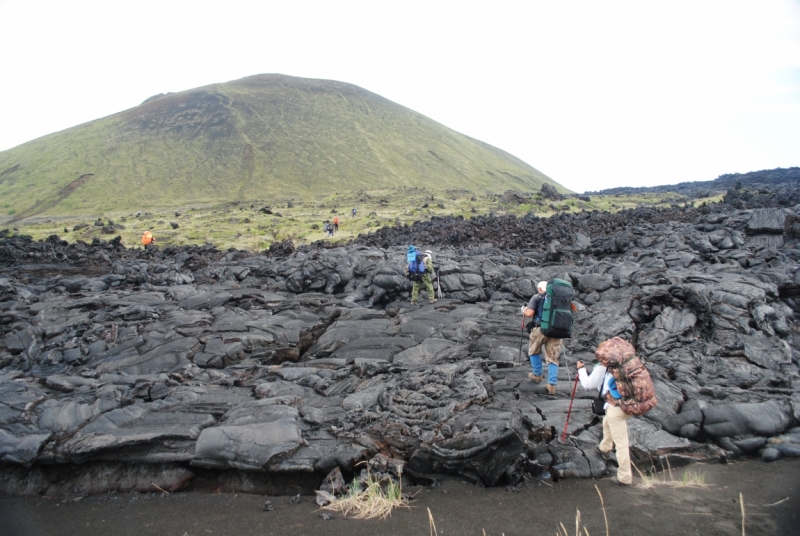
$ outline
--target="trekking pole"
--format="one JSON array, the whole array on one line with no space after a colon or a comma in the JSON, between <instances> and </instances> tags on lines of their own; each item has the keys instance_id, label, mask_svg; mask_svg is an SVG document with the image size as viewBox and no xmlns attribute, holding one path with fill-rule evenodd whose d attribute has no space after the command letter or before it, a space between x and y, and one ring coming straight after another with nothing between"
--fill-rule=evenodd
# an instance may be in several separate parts
<instances>
[{"instance_id":1,"label":"trekking pole","mask_svg":"<svg viewBox=\"0 0 800 536\"><path fill-rule=\"evenodd\" d=\"M576 374L575 381L573 385L573 388L569 407L564 429L561 437L559 442L563 443L567 436L567 431L572 408L575 395L577 387L579 376L580 375Z\"/></svg>"},{"instance_id":2,"label":"trekking pole","mask_svg":"<svg viewBox=\"0 0 800 536\"><path fill-rule=\"evenodd\" d=\"M440 280L438 271L436 274L437 278L437 284L438 298L441 299L442 299L442 293Z\"/></svg>"},{"instance_id":3,"label":"trekking pole","mask_svg":"<svg viewBox=\"0 0 800 536\"><path fill-rule=\"evenodd\" d=\"M520 335L520 341L519 346L520 348L518 358L518 365L522 366L522 352L523 336L525 325L525 319L524 312L522 315Z\"/></svg>"}]
</instances>

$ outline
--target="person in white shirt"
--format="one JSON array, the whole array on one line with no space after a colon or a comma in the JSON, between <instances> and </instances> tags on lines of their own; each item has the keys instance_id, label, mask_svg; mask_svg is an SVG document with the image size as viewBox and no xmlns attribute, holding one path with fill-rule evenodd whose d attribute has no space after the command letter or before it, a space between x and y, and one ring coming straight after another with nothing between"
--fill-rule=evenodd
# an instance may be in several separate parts
<instances>
[{"instance_id":1,"label":"person in white shirt","mask_svg":"<svg viewBox=\"0 0 800 536\"><path fill-rule=\"evenodd\" d=\"M612 448L616 447L616 453L618 468L616 482L625 485L632 485L633 478L630 461L627 420L631 417L619 407L618 402L621 398L616 386L616 381L612 373L608 371L606 367L601 364L594 365L592 372L588 374L582 361L578 361L576 365L581 385L586 389L597 389L605 400L604 408L605 414L603 421L603 437L601 443L595 447L605 460L609 460Z\"/></svg>"}]
</instances>

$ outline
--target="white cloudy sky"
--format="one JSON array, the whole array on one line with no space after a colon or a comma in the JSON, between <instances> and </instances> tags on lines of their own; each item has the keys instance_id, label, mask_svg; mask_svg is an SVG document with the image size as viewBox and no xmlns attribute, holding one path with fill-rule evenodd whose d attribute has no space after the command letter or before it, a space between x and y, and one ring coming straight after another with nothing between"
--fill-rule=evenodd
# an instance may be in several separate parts
<instances>
[{"instance_id":1,"label":"white cloudy sky","mask_svg":"<svg viewBox=\"0 0 800 536\"><path fill-rule=\"evenodd\" d=\"M101 0L0 0L0 150L135 106L151 95L266 73L339 80L359 85L461 132L494 145L516 155L570 189L581 192L617 186L641 186L714 179L720 174L800 165L800 3L796 0L667 0L483 1L267 0L140 0L132 3Z\"/></svg>"}]
</instances>

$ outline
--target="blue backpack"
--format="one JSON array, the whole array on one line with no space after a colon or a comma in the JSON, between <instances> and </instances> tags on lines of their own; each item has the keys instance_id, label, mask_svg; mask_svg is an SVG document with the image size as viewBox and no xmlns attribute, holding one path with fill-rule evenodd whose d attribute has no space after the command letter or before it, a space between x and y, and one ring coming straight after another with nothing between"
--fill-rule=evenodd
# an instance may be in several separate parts
<instances>
[{"instance_id":1,"label":"blue backpack","mask_svg":"<svg viewBox=\"0 0 800 536\"><path fill-rule=\"evenodd\" d=\"M413 246L409 246L407 254L407 266L408 278L413 281L420 281L425 273L426 271L426 267L423 256L421 255L420 251Z\"/></svg>"}]
</instances>

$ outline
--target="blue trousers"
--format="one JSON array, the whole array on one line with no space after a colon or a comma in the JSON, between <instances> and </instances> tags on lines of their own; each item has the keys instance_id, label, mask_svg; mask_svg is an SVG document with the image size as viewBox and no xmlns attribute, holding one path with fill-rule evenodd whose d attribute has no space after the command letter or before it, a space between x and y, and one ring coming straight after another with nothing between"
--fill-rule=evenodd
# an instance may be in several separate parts
<instances>
[{"instance_id":1,"label":"blue trousers","mask_svg":"<svg viewBox=\"0 0 800 536\"><path fill-rule=\"evenodd\" d=\"M542 376L543 372L543 365L540 353L529 356L533 374L537 376ZM556 385L557 382L559 366L550 362L548 365L548 375L547 380L550 385Z\"/></svg>"}]
</instances>

